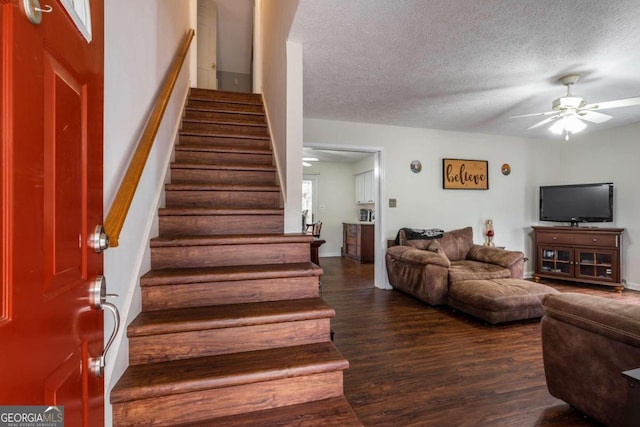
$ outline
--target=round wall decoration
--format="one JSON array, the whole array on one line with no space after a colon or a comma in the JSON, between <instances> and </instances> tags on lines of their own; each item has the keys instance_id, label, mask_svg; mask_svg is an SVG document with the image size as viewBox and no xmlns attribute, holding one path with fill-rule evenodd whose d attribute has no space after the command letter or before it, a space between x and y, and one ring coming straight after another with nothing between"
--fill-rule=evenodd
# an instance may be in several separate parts
<instances>
[{"instance_id":1,"label":"round wall decoration","mask_svg":"<svg viewBox=\"0 0 640 427\"><path fill-rule=\"evenodd\" d=\"M410 165L411 171L415 173L419 173L422 169L421 161L415 160L413 161L412 161Z\"/></svg>"},{"instance_id":2,"label":"round wall decoration","mask_svg":"<svg viewBox=\"0 0 640 427\"><path fill-rule=\"evenodd\" d=\"M502 165L501 170L502 174L505 175L509 175L511 171L511 168L509 164L506 163Z\"/></svg>"}]
</instances>

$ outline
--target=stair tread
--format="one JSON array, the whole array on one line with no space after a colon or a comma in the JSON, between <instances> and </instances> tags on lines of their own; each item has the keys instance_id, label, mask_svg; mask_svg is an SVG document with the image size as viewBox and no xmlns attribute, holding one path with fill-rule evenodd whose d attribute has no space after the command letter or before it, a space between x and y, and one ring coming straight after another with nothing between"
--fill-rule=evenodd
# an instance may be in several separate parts
<instances>
[{"instance_id":1,"label":"stair tread","mask_svg":"<svg viewBox=\"0 0 640 427\"><path fill-rule=\"evenodd\" d=\"M214 183L171 183L165 185L165 189L171 191L179 190L184 191L237 191L260 192L280 192L280 187L276 185L237 184L228 184L224 183L220 184Z\"/></svg>"},{"instance_id":2,"label":"stair tread","mask_svg":"<svg viewBox=\"0 0 640 427\"><path fill-rule=\"evenodd\" d=\"M330 341L320 343L203 357L129 366L111 392L111 404L133 400L156 397L221 387L226 387L244 384L347 369L349 364Z\"/></svg>"},{"instance_id":3,"label":"stair tread","mask_svg":"<svg viewBox=\"0 0 640 427\"><path fill-rule=\"evenodd\" d=\"M242 147L216 146L214 145L200 145L190 143L186 143L175 146L175 151L194 151L198 152L221 153L250 154L273 155L272 150L269 148L254 147L256 148Z\"/></svg>"},{"instance_id":4,"label":"stair tread","mask_svg":"<svg viewBox=\"0 0 640 427\"><path fill-rule=\"evenodd\" d=\"M261 94L224 91L214 89L190 88L189 99L202 99L220 101L262 105L262 98Z\"/></svg>"},{"instance_id":5,"label":"stair tread","mask_svg":"<svg viewBox=\"0 0 640 427\"><path fill-rule=\"evenodd\" d=\"M273 264L242 266L212 267L198 268L175 268L156 270L151 270L141 277L140 281L141 287L175 284L230 281L267 279L274 278L299 277L304 276L320 276L322 273L322 269L316 265L310 262L305 263Z\"/></svg>"},{"instance_id":6,"label":"stair tread","mask_svg":"<svg viewBox=\"0 0 640 427\"><path fill-rule=\"evenodd\" d=\"M258 122L250 120L238 118L237 119L229 118L218 118L196 117L186 116L181 120L185 123L217 124L239 126L245 126L265 128L266 130L267 126L265 122Z\"/></svg>"},{"instance_id":7,"label":"stair tread","mask_svg":"<svg viewBox=\"0 0 640 427\"><path fill-rule=\"evenodd\" d=\"M275 171L276 167L273 165L265 165L249 163L189 163L175 162L171 164L171 169L186 169L223 170L266 171Z\"/></svg>"},{"instance_id":8,"label":"stair tread","mask_svg":"<svg viewBox=\"0 0 640 427\"><path fill-rule=\"evenodd\" d=\"M320 298L300 299L212 306L181 308L142 312L131 322L127 330L128 337L133 337L173 333L257 325L334 317L336 312Z\"/></svg>"},{"instance_id":9,"label":"stair tread","mask_svg":"<svg viewBox=\"0 0 640 427\"><path fill-rule=\"evenodd\" d=\"M223 425L227 427L255 427L258 419L261 426L282 427L363 427L362 423L345 397L339 397L326 399L254 412L217 418L209 420L201 420L195 423L182 424L176 427L217 427Z\"/></svg>"},{"instance_id":10,"label":"stair tread","mask_svg":"<svg viewBox=\"0 0 640 427\"><path fill-rule=\"evenodd\" d=\"M159 216L193 216L216 215L225 215L229 216L238 215L282 215L284 210L281 208L212 208L190 207L170 207L166 208L162 208L158 210Z\"/></svg>"},{"instance_id":11,"label":"stair tread","mask_svg":"<svg viewBox=\"0 0 640 427\"><path fill-rule=\"evenodd\" d=\"M299 233L293 233L291 234L263 234L229 235L183 235L161 236L156 237L150 240L150 247L156 247L194 246L215 245L257 244L284 243L311 243L314 239L312 235Z\"/></svg>"}]
</instances>

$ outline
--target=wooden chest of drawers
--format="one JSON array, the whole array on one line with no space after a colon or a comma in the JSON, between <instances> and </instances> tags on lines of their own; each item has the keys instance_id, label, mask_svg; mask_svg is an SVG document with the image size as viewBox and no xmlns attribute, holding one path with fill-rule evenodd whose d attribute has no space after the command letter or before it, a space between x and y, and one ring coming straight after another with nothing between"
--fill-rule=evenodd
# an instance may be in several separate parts
<instances>
[{"instance_id":1,"label":"wooden chest of drawers","mask_svg":"<svg viewBox=\"0 0 640 427\"><path fill-rule=\"evenodd\" d=\"M374 263L374 224L347 223L343 223L343 239L342 256L351 258L363 263Z\"/></svg>"}]
</instances>

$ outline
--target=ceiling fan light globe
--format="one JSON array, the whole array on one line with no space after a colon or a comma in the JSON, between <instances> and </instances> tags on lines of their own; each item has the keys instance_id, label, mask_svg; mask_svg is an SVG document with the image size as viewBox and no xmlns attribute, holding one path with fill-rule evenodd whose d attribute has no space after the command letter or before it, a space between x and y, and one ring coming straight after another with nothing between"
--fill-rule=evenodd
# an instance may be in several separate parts
<instances>
[{"instance_id":1,"label":"ceiling fan light globe","mask_svg":"<svg viewBox=\"0 0 640 427\"><path fill-rule=\"evenodd\" d=\"M549 127L549 130L553 133L558 135L562 135L565 129L564 126L564 119L559 119L561 120L556 121L553 125Z\"/></svg>"},{"instance_id":2,"label":"ceiling fan light globe","mask_svg":"<svg viewBox=\"0 0 640 427\"><path fill-rule=\"evenodd\" d=\"M579 132L583 130L587 127L585 123L576 116L569 116L564 118L564 127L568 132L575 133Z\"/></svg>"},{"instance_id":3,"label":"ceiling fan light globe","mask_svg":"<svg viewBox=\"0 0 640 427\"><path fill-rule=\"evenodd\" d=\"M566 132L575 133L582 131L586 128L586 124L579 119L578 117L574 116L565 116L560 119L553 124L549 129L553 134L561 135Z\"/></svg>"}]
</instances>

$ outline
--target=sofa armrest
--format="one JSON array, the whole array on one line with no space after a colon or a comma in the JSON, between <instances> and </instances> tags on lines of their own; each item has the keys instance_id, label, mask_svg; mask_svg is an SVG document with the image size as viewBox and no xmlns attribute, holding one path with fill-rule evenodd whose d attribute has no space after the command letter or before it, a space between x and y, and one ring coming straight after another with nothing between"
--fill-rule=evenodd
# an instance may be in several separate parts
<instances>
[{"instance_id":1,"label":"sofa armrest","mask_svg":"<svg viewBox=\"0 0 640 427\"><path fill-rule=\"evenodd\" d=\"M467 259L487 263L493 264L508 268L517 263L524 260L524 254L519 251L510 251L493 247L474 244L471 248L467 255Z\"/></svg>"},{"instance_id":2,"label":"sofa armrest","mask_svg":"<svg viewBox=\"0 0 640 427\"><path fill-rule=\"evenodd\" d=\"M410 264L422 264L424 265L429 264L438 265L447 268L451 265L448 259L434 252L418 249L412 247L399 245L401 246L394 246L387 249L387 254L393 259Z\"/></svg>"},{"instance_id":3,"label":"sofa armrest","mask_svg":"<svg viewBox=\"0 0 640 427\"><path fill-rule=\"evenodd\" d=\"M524 254L519 251L509 251L493 247L478 245L474 244L469 251L467 255L467 259L501 266L508 269L510 272L511 278L522 279L524 274Z\"/></svg>"},{"instance_id":4,"label":"sofa armrest","mask_svg":"<svg viewBox=\"0 0 640 427\"><path fill-rule=\"evenodd\" d=\"M387 249L385 259L389 283L395 288L414 296L431 305L441 305L447 303L448 285L449 259L434 252L406 246L395 246Z\"/></svg>"},{"instance_id":5,"label":"sofa armrest","mask_svg":"<svg viewBox=\"0 0 640 427\"><path fill-rule=\"evenodd\" d=\"M556 319L615 341L621 342L640 349L640 306L597 296L574 293L562 293L546 296L543 300L543 307L546 316Z\"/></svg>"}]
</instances>

